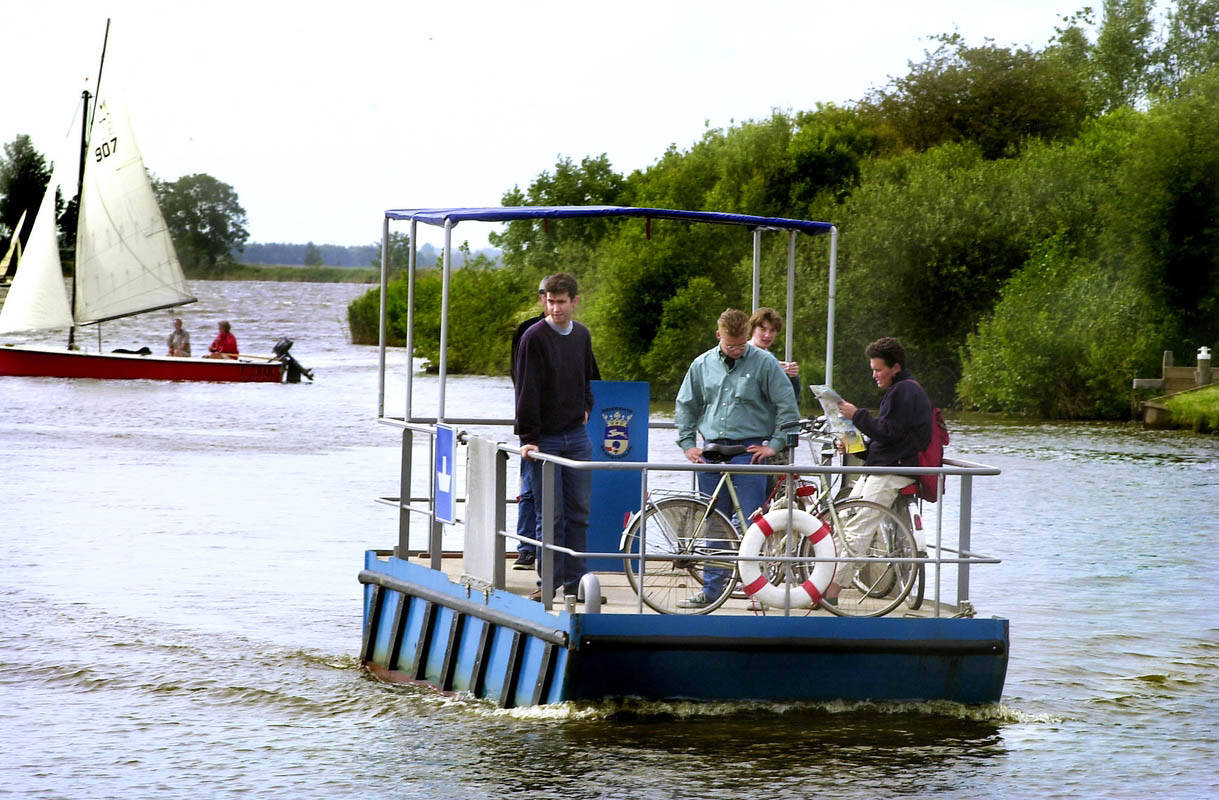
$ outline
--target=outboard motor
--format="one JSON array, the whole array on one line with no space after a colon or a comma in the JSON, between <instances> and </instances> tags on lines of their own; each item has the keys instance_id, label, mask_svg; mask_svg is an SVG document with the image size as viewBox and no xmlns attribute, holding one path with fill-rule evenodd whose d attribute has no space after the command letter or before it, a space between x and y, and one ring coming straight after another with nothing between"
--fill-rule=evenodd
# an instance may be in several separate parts
<instances>
[{"instance_id":1,"label":"outboard motor","mask_svg":"<svg viewBox=\"0 0 1219 800\"><path fill-rule=\"evenodd\" d=\"M273 355L287 367L285 381L291 383L299 383L303 374L312 382L313 376L312 370L305 368L288 353L294 341L284 336L273 346Z\"/></svg>"}]
</instances>

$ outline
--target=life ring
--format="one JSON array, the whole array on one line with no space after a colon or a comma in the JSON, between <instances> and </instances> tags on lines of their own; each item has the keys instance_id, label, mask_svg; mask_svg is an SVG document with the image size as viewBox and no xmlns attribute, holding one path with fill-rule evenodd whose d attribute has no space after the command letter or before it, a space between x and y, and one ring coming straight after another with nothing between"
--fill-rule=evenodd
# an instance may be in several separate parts
<instances>
[{"instance_id":1,"label":"life ring","mask_svg":"<svg viewBox=\"0 0 1219 800\"><path fill-rule=\"evenodd\" d=\"M761 570L761 561L739 561L739 570L745 595L755 597L764 605L778 608L785 607L788 595L786 588L772 584ZM741 556L760 556L767 538L776 531L786 530L789 510L785 508L772 510L765 515L754 516L738 550ZM836 563L832 561L821 561L814 564L812 575L798 587L793 587L790 596L791 608L808 608L818 603L836 571ZM814 556L818 558L833 558L837 555L830 529L823 521L809 513L793 509L791 513L792 525L798 534L809 537L814 547Z\"/></svg>"}]
</instances>

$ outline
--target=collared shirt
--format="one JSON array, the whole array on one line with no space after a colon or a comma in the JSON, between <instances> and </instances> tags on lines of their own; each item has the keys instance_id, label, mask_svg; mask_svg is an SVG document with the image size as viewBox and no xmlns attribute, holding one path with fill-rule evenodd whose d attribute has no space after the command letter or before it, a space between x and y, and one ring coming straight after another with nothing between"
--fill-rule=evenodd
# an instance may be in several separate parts
<instances>
[{"instance_id":1,"label":"collared shirt","mask_svg":"<svg viewBox=\"0 0 1219 800\"><path fill-rule=\"evenodd\" d=\"M786 437L780 430L781 425L799 418L791 383L775 357L747 343L744 355L735 359L730 370L718 345L697 357L688 370L678 394L675 409L679 448L686 450L696 445L696 432L701 432L706 440L728 439L732 440L767 439L767 444L778 453L785 448Z\"/></svg>"}]
</instances>

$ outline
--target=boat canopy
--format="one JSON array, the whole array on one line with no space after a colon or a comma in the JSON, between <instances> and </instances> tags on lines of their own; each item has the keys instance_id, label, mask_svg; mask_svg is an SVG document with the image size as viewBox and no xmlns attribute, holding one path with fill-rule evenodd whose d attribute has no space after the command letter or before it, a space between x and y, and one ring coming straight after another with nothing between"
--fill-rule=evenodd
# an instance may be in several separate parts
<instances>
[{"instance_id":1,"label":"boat canopy","mask_svg":"<svg viewBox=\"0 0 1219 800\"><path fill-rule=\"evenodd\" d=\"M829 234L833 228L830 223L729 213L616 206L521 206L514 207L389 209L384 214L389 219L414 221L437 226L455 225L464 221L498 222L550 218L636 217L670 219L744 226L756 229L783 230L797 231L813 235Z\"/></svg>"}]
</instances>

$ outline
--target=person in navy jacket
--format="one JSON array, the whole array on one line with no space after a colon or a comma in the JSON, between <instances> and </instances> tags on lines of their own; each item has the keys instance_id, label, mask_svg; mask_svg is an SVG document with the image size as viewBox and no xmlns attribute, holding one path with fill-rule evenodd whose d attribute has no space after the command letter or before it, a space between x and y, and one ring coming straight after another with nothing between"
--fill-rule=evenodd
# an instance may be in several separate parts
<instances>
[{"instance_id":1,"label":"person in navy jacket","mask_svg":"<svg viewBox=\"0 0 1219 800\"><path fill-rule=\"evenodd\" d=\"M906 353L897 338L885 337L870 343L865 350L876 385L885 391L879 410L875 415L844 400L839 407L843 417L853 422L856 428L870 439L865 462L867 466L917 466L917 454L928 445L931 436L932 408L927 394L906 368ZM901 489L915 482L917 477L909 475L868 474L856 482L851 496L874 502L885 508L890 508ZM844 529L851 551L859 553L881 517L881 513L868 510L856 515ZM825 600L834 604L843 587L852 582L859 565L845 562L838 565L836 574L824 593Z\"/></svg>"}]
</instances>

